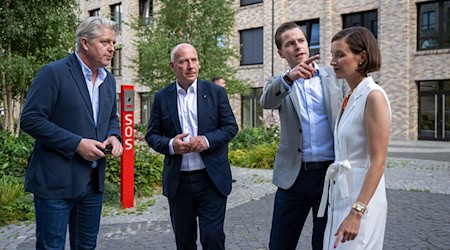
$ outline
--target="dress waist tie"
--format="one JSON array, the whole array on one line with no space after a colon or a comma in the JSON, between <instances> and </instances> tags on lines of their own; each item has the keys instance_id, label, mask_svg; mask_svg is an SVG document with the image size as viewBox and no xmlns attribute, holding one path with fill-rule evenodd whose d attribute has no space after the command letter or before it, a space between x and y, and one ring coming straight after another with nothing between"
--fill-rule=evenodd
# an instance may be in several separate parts
<instances>
[{"instance_id":1,"label":"dress waist tie","mask_svg":"<svg viewBox=\"0 0 450 250\"><path fill-rule=\"evenodd\" d=\"M324 215L328 197L329 189L329 182L333 180L337 180L339 185L338 187L340 191L342 198L348 197L349 195L348 185L347 180L347 176L346 178L347 173L351 168L350 162L347 160L335 162L329 166L327 170L324 183L324 187L318 212L318 217L323 217Z\"/></svg>"}]
</instances>

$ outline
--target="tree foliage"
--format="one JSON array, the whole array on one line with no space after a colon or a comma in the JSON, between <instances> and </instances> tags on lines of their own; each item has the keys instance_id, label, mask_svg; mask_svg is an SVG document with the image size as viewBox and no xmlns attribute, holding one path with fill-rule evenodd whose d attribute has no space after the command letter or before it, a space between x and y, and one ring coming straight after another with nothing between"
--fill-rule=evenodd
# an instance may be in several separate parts
<instances>
[{"instance_id":1,"label":"tree foliage","mask_svg":"<svg viewBox=\"0 0 450 250\"><path fill-rule=\"evenodd\" d=\"M0 117L0 129L18 132L17 117L29 86L38 69L49 62L66 56L75 43L75 31L78 20L75 11L75 0L2 0L0 3L0 91L1 97L0 106L4 108L5 116Z\"/></svg>"},{"instance_id":2,"label":"tree foliage","mask_svg":"<svg viewBox=\"0 0 450 250\"><path fill-rule=\"evenodd\" d=\"M171 71L169 65L171 49L176 45L183 42L191 43L197 50L201 67L199 78L210 81L214 76L222 76L227 81L227 90L228 94L242 93L248 88L248 84L236 79L236 68L231 65L229 61L239 58L239 48L232 47L229 42L235 19L234 0L188 0L184 1L160 0L158 10L154 13L152 25L147 25L137 18L133 25L138 34L136 42L139 52L139 57L135 62L138 67L138 79L141 84L150 86L152 94L174 80L174 75Z\"/></svg>"}]
</instances>

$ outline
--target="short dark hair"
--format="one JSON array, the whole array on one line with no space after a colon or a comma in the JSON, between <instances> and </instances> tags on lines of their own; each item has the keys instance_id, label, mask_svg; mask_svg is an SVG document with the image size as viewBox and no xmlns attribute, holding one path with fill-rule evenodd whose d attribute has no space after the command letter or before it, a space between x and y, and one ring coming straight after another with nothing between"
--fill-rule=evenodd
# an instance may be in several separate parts
<instances>
[{"instance_id":1,"label":"short dark hair","mask_svg":"<svg viewBox=\"0 0 450 250\"><path fill-rule=\"evenodd\" d=\"M339 40L343 40L354 54L358 54L364 51L368 52L367 53L367 59L360 65L356 71L361 73L365 75L368 73L380 70L381 64L381 56L377 41L375 37L370 30L364 27L360 26L355 26L344 29L340 31L332 37L332 42Z\"/></svg>"},{"instance_id":2,"label":"short dark hair","mask_svg":"<svg viewBox=\"0 0 450 250\"><path fill-rule=\"evenodd\" d=\"M306 34L302 28L294 22L287 22L282 24L281 24L276 31L275 36L275 43L278 49L281 49L282 45L282 41L283 42L281 37L284 32L297 28L301 30L305 36L306 38Z\"/></svg>"},{"instance_id":3,"label":"short dark hair","mask_svg":"<svg viewBox=\"0 0 450 250\"><path fill-rule=\"evenodd\" d=\"M219 76L214 76L216 77L213 77L211 81L214 82L218 80L223 79L223 78Z\"/></svg>"}]
</instances>

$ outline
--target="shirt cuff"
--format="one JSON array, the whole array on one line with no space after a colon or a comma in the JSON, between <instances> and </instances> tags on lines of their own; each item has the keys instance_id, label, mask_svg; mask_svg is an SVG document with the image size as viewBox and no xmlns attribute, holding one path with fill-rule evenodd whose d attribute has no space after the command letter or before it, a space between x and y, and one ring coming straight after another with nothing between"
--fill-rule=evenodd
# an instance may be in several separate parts
<instances>
[{"instance_id":1,"label":"shirt cuff","mask_svg":"<svg viewBox=\"0 0 450 250\"><path fill-rule=\"evenodd\" d=\"M207 138L207 137L203 135L204 138L207 144L209 150L210 146L209 142Z\"/></svg>"},{"instance_id":2,"label":"shirt cuff","mask_svg":"<svg viewBox=\"0 0 450 250\"><path fill-rule=\"evenodd\" d=\"M171 139L170 139L168 147L169 147L169 152L172 156L173 155L175 154L173 146L173 142L174 138L173 138Z\"/></svg>"}]
</instances>

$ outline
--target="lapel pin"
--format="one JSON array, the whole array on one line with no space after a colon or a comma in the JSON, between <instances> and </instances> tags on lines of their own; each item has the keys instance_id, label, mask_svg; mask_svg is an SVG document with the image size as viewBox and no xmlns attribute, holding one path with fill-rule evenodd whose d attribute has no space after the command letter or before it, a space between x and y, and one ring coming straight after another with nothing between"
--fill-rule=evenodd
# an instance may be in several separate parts
<instances>
[{"instance_id":1,"label":"lapel pin","mask_svg":"<svg viewBox=\"0 0 450 250\"><path fill-rule=\"evenodd\" d=\"M205 99L206 99L207 95L206 94L202 97Z\"/></svg>"}]
</instances>

